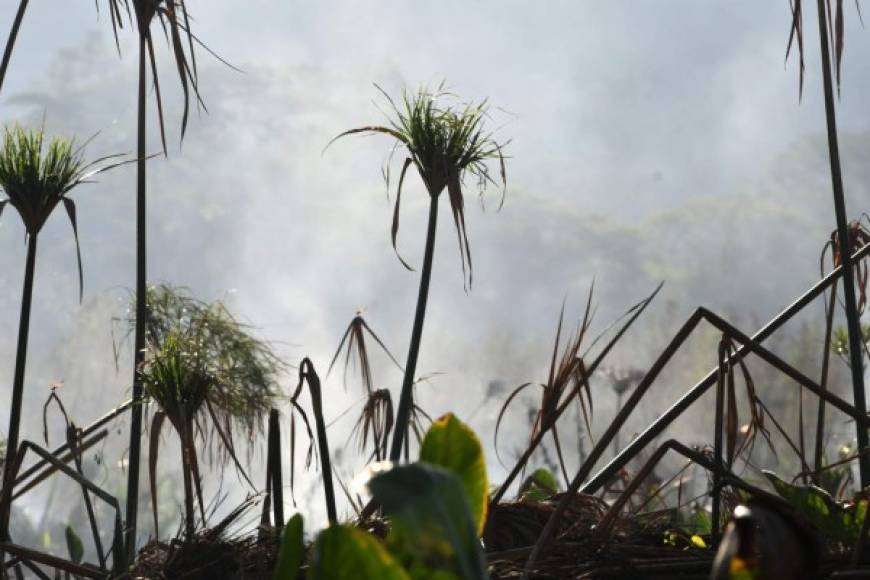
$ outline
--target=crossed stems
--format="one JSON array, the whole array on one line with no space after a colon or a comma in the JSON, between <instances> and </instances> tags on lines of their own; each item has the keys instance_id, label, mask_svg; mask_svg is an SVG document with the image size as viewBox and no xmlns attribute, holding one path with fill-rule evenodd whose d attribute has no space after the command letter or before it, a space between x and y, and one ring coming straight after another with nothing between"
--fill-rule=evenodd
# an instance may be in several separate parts
<instances>
[{"instance_id":1,"label":"crossed stems","mask_svg":"<svg viewBox=\"0 0 870 580\"><path fill-rule=\"evenodd\" d=\"M854 419L859 427L868 428L870 418L842 399L834 395L766 349L760 343L822 293L843 274L844 269L841 265L833 271L761 329L751 338L709 310L700 308L690 317L652 366L624 406L618 413L582 466L545 526L527 562L524 574L527 578L555 530L572 496L579 492L593 493L627 463L713 385L717 383L720 368L714 369L665 412L619 454L584 485L596 463L663 368L701 321L705 320L724 334L742 345L731 357L733 363L738 362L751 352L820 398ZM849 264L853 264L870 253L870 243L854 253ZM536 441L543 438L543 433L549 429L564 409L560 407L554 418ZM504 494L504 487L498 491Z\"/></svg>"}]
</instances>

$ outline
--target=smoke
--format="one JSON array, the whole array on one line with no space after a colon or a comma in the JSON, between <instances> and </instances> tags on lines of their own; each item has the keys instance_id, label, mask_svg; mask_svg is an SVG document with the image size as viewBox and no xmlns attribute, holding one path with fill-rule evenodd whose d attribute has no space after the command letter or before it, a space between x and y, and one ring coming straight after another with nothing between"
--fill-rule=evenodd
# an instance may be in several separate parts
<instances>
[{"instance_id":1,"label":"smoke","mask_svg":"<svg viewBox=\"0 0 870 580\"><path fill-rule=\"evenodd\" d=\"M592 336L665 280L663 293L612 355L611 365L645 369L695 307L703 304L751 332L818 278L817 256L832 227L825 144L817 122L818 102L811 94L800 108L783 106L796 91L790 73L767 85L746 83L742 76L757 48L736 45L734 55L708 63L680 56L687 71L704 71L709 84L699 88L690 79L668 86L658 76L674 79L665 59L637 53L652 37L637 18L625 24L640 37L633 47L607 44L617 62L640 61L638 79L616 66L588 65L579 47L535 73L533 56L517 49L515 80L487 73L488 84L466 72L450 76L458 91L487 92L508 110L496 122L513 142L508 149L509 192L503 211L478 211L471 194L467 219L476 273L473 290L464 292L452 223L443 207L419 374L440 373L418 387L421 405L433 416L450 411L469 418L487 446L493 482L505 475L492 454L494 420L507 393L515 385L546 380L559 308L566 301L566 327L576 324L594 278L596 310ZM388 243L392 207L378 173L391 144L379 139L344 139L322 154L322 147L343 129L379 121L371 80L383 81L389 93L458 67L461 54L436 67L419 54L379 61L369 51L392 51L393 45L365 50L370 65L339 69L351 55L327 56L322 67L292 51L289 65L273 54L256 62L243 50L244 76L203 58L200 74L208 111L194 117L182 147L178 140L179 93L170 81L163 84L170 155L149 160L149 278L186 286L203 300L222 299L290 362L310 355L322 377L347 323L358 309L400 361L405 356L418 278L398 263ZM85 271L85 301L78 305L73 238L63 216L54 216L39 239L23 437L42 442L41 408L51 381L62 380L61 395L77 425L87 424L127 397L132 370L128 344L114 368L112 320L125 315L135 267L133 168L126 166L75 192ZM91 156L132 150L134 140L135 66L129 50L119 63L105 34L95 34L59 53L28 90L4 94L3 121L18 119L83 138L100 131L87 150ZM24 253L23 231L13 211L0 219L0 325L0 376L11 377ZM625 442L716 363L716 334L702 331L661 378L622 435ZM338 372L326 382L329 419L356 405L329 430L340 473L349 478L362 466L354 447L346 444L362 394L352 379L345 390ZM870 136L857 121L841 135L850 208L856 213L868 205ZM50 519L55 543L67 522L83 522L74 486L53 493L48 482L21 505L34 523ZM88 457L88 468L98 482L122 496L128 423L119 418L105 443ZM427 201L418 180L410 178L403 204L399 249L411 265L420 262ZM508 414L499 447L507 458L528 438L527 398ZM172 495L178 444L167 435L161 456L167 531L181 501ZM298 507L317 523L324 519L318 471L299 478ZM594 433L599 435L615 412L616 398L605 379L593 383ZM697 427L711 423L704 401L667 434L698 444L710 441ZM760 63L778 72L783 44L769 29L748 27L747 38L760 41ZM779 345L784 350L801 340L820 351L820 304L801 332L797 325ZM397 390L402 377L387 359L373 354L375 386ZM215 477L208 479L207 497L230 491L227 507L249 492L228 470L221 489ZM250 473L256 484L264 483L263 448L255 449ZM151 503L143 492L140 522L148 535ZM847 115L868 91L861 84L843 107ZM152 106L149 151L161 151ZM63 435L56 423L48 434L55 445ZM685 40L666 39L665 49L676 51ZM576 444L571 443L569 468L578 464ZM685 18L698 27L700 14L694 9ZM292 372L285 380L286 393L296 386ZM542 31L551 22L535 12ZM47 505L76 507L46 512ZM0 429L9 414L2 403ZM782 393L783 409L795 401Z\"/></svg>"}]
</instances>

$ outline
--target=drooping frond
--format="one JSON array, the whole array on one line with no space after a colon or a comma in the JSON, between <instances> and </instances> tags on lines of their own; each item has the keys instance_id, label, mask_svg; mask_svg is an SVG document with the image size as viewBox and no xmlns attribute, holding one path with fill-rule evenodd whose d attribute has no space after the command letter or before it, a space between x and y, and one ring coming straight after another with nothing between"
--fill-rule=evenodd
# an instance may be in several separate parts
<instances>
[{"instance_id":1,"label":"drooping frond","mask_svg":"<svg viewBox=\"0 0 870 580\"><path fill-rule=\"evenodd\" d=\"M183 109L181 125L181 139L185 136L190 110L190 103L192 96L198 106L207 109L199 93L195 47L200 47L214 55L191 30L190 24L191 20L185 0L108 0L111 21L119 52L118 31L123 28L125 19L130 22L135 20L140 38L145 44L152 77L162 145L165 154L167 149L166 144L163 106L151 27L156 19L163 31L173 59L183 94Z\"/></svg>"},{"instance_id":2,"label":"drooping frond","mask_svg":"<svg viewBox=\"0 0 870 580\"><path fill-rule=\"evenodd\" d=\"M383 342L358 312L348 326L343 336L327 371L327 377L337 361L342 350L346 346L345 354L344 373L343 378L346 384L347 371L352 361L359 366L359 370L365 393L371 395L374 391L369 354L365 339L366 332L372 338L399 370L403 370L401 366Z\"/></svg>"},{"instance_id":3,"label":"drooping frond","mask_svg":"<svg viewBox=\"0 0 870 580\"><path fill-rule=\"evenodd\" d=\"M835 65L837 88L839 93L841 78L841 68L844 49L844 42L845 32L843 0L837 0L832 8L832 0L824 0L827 25L827 33L831 40L829 44L832 59ZM802 96L805 70L804 47L803 0L789 0L792 18L786 53L786 61L792 53L792 49L796 49L799 66L799 91ZM858 16L863 21L859 4L857 0L855 4Z\"/></svg>"}]
</instances>

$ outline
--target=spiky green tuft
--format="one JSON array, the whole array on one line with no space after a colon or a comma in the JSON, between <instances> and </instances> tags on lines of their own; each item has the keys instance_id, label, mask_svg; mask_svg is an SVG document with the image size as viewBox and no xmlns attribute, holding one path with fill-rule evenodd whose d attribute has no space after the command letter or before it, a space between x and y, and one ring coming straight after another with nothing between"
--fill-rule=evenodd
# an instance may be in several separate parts
<instances>
[{"instance_id":1,"label":"spiky green tuft","mask_svg":"<svg viewBox=\"0 0 870 580\"><path fill-rule=\"evenodd\" d=\"M232 427L250 437L262 428L262 421L273 405L277 394L279 377L287 367L273 352L269 344L253 336L247 326L235 319L222 302L207 303L194 299L184 289L163 284L148 288L149 319L147 327L148 351L145 364L141 370L144 388L173 424L180 425L184 420L184 412L197 423L197 432L207 433L220 428L221 439L231 437L228 428Z\"/></svg>"},{"instance_id":2,"label":"spiky green tuft","mask_svg":"<svg viewBox=\"0 0 870 580\"><path fill-rule=\"evenodd\" d=\"M86 162L81 147L76 147L74 140L61 136L52 136L47 144L43 129L28 130L17 125L5 128L0 156L0 187L8 197L6 201L19 212L29 235L37 235L51 213L69 191L95 173L94 164Z\"/></svg>"}]
</instances>

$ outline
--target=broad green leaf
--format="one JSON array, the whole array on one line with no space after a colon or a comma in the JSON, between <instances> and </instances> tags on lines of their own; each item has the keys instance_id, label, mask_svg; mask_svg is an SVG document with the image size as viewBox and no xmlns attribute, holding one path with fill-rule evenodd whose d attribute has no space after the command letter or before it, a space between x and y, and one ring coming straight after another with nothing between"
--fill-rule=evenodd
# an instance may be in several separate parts
<instances>
[{"instance_id":1,"label":"broad green leaf","mask_svg":"<svg viewBox=\"0 0 870 580\"><path fill-rule=\"evenodd\" d=\"M282 533L282 540L276 566L273 575L273 580L296 580L304 554L304 544L303 521L301 514L295 514L287 523Z\"/></svg>"},{"instance_id":2,"label":"broad green leaf","mask_svg":"<svg viewBox=\"0 0 870 580\"><path fill-rule=\"evenodd\" d=\"M547 468L539 468L525 479L519 490L519 497L525 500L542 501L552 496L558 492L558 482L555 476Z\"/></svg>"},{"instance_id":3,"label":"broad green leaf","mask_svg":"<svg viewBox=\"0 0 870 580\"><path fill-rule=\"evenodd\" d=\"M449 572L464 580L483 580L488 578L483 552L472 521L466 492L460 479L452 472L440 466L420 462L415 464L397 467L373 477L369 483L369 488L376 501L382 505L392 524L387 543L393 552L409 563L414 579L436 577L435 572Z\"/></svg>"},{"instance_id":4,"label":"broad green leaf","mask_svg":"<svg viewBox=\"0 0 870 580\"><path fill-rule=\"evenodd\" d=\"M71 562L77 563L77 564L81 562L84 554L84 549L82 541L71 526L67 526L65 532L67 547Z\"/></svg>"},{"instance_id":5,"label":"broad green leaf","mask_svg":"<svg viewBox=\"0 0 870 580\"><path fill-rule=\"evenodd\" d=\"M361 580L365 579L392 580L411 580L409 575L377 539L368 533L358 529L341 525L334 525L320 533L314 545L308 576L308 580Z\"/></svg>"},{"instance_id":6,"label":"broad green leaf","mask_svg":"<svg viewBox=\"0 0 870 580\"><path fill-rule=\"evenodd\" d=\"M486 519L488 504L488 484L485 459L480 441L473 431L449 412L435 421L428 430L421 445L420 461L440 466L452 472L460 479L467 495L476 532L478 536L482 535Z\"/></svg>"},{"instance_id":7,"label":"broad green leaf","mask_svg":"<svg viewBox=\"0 0 870 580\"><path fill-rule=\"evenodd\" d=\"M793 506L800 514L820 531L825 538L848 545L852 545L859 535L862 524L867 511L868 500L862 499L850 505L840 505L824 490L815 486L800 486L791 484L781 479L771 472L765 470L764 474L772 484L776 492Z\"/></svg>"}]
</instances>

